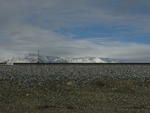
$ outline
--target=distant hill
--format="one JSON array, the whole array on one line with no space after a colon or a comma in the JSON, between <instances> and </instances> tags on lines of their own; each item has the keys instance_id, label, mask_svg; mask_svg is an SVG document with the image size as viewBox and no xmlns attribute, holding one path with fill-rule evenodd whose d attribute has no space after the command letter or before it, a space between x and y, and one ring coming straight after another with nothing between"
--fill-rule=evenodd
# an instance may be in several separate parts
<instances>
[{"instance_id":1,"label":"distant hill","mask_svg":"<svg viewBox=\"0 0 150 113\"><path fill-rule=\"evenodd\" d=\"M107 58L91 57L76 57L74 58L70 57L66 57L50 56L39 56L39 62L42 63L113 63L118 61L113 59ZM17 57L8 59L4 61L1 60L2 62L6 62L7 64L20 63L37 63L38 61L38 59L37 54L29 53L31 54L28 54L22 57Z\"/></svg>"}]
</instances>

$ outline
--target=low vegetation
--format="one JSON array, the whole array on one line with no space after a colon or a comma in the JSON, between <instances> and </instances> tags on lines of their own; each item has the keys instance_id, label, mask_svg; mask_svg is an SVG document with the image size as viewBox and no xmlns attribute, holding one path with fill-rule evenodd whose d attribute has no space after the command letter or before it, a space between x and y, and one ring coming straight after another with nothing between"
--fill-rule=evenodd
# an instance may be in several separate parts
<instances>
[{"instance_id":1,"label":"low vegetation","mask_svg":"<svg viewBox=\"0 0 150 113\"><path fill-rule=\"evenodd\" d=\"M60 66L1 66L0 69L0 113L146 113L150 112L150 71L149 66L130 66L132 65L121 66L117 65L117 66L72 66L74 65L66 66Z\"/></svg>"},{"instance_id":2,"label":"low vegetation","mask_svg":"<svg viewBox=\"0 0 150 113\"><path fill-rule=\"evenodd\" d=\"M25 87L21 86L14 82L8 81L0 81L0 113L111 113L126 113L124 112L131 113L144 113L150 111L150 86L149 88L150 83L149 82L145 83L142 82L144 81L136 80L97 80L97 79L83 85L82 84L78 85L77 84L74 80L64 81L46 81L45 84L40 84L36 83L31 87Z\"/></svg>"}]
</instances>

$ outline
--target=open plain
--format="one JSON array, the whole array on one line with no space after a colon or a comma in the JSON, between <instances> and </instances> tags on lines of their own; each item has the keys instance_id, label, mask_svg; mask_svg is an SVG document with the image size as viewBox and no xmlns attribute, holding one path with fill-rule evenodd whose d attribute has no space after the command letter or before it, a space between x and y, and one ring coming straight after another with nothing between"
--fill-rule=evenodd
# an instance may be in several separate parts
<instances>
[{"instance_id":1,"label":"open plain","mask_svg":"<svg viewBox=\"0 0 150 113\"><path fill-rule=\"evenodd\" d=\"M67 65L33 65L24 65L0 66L0 113L149 113L150 111L150 65L134 65L130 64L124 65L116 64L118 65L73 65L75 64Z\"/></svg>"}]
</instances>

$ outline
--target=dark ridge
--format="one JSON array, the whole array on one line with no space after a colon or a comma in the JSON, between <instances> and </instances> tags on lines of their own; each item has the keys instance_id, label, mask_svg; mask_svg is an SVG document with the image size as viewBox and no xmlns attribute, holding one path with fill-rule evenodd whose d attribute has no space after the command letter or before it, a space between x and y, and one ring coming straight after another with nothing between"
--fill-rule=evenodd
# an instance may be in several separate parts
<instances>
[{"instance_id":1,"label":"dark ridge","mask_svg":"<svg viewBox=\"0 0 150 113\"><path fill-rule=\"evenodd\" d=\"M150 63L14 63L14 65L150 65Z\"/></svg>"},{"instance_id":2,"label":"dark ridge","mask_svg":"<svg viewBox=\"0 0 150 113\"><path fill-rule=\"evenodd\" d=\"M0 63L0 65L6 65L6 63Z\"/></svg>"}]
</instances>

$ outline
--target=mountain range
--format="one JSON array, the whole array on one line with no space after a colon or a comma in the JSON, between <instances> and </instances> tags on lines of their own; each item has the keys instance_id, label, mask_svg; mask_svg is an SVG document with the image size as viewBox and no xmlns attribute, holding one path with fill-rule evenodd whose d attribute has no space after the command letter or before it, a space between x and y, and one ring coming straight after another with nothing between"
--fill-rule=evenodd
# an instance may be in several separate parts
<instances>
[{"instance_id":1,"label":"mountain range","mask_svg":"<svg viewBox=\"0 0 150 113\"><path fill-rule=\"evenodd\" d=\"M38 56L39 55L32 53L28 53L30 54L27 54L22 57L16 57L7 59L3 60L5 59L0 59L1 64L2 63L5 63L11 65L14 63L38 63L36 62L43 63L150 63L150 60L139 60L133 59L135 60L131 59L132 60L128 59L116 59L108 58L92 57L67 57L51 56L46 56L42 55Z\"/></svg>"},{"instance_id":2,"label":"mountain range","mask_svg":"<svg viewBox=\"0 0 150 113\"><path fill-rule=\"evenodd\" d=\"M118 61L113 59L107 58L91 57L73 57L75 58L70 57L66 57L50 56L40 56L42 55L38 56L37 54L31 53L26 55L25 55L22 57L17 57L11 58L4 60L0 60L2 62L4 62L8 64L19 63L38 63L36 62L43 63L114 63Z\"/></svg>"}]
</instances>

